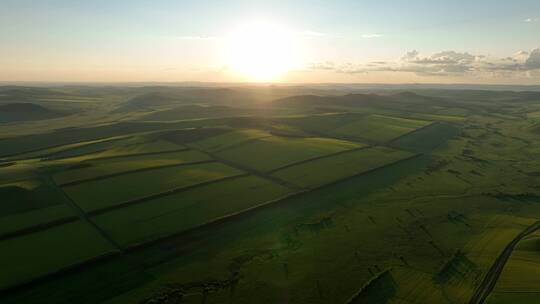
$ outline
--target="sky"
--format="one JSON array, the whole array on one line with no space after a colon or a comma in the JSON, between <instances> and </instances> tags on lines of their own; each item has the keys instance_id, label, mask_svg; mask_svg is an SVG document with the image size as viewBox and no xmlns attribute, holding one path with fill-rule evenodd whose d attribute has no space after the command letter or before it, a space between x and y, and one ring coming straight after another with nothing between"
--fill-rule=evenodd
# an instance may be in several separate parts
<instances>
[{"instance_id":1,"label":"sky","mask_svg":"<svg viewBox=\"0 0 540 304\"><path fill-rule=\"evenodd\" d=\"M540 84L540 0L451 0L390 0L384 1L348 0L272 1L210 0L188 1L156 0L92 0L0 0L0 81L95 82L177 82L190 81L213 82L372 83L441 83Z\"/></svg>"}]
</instances>

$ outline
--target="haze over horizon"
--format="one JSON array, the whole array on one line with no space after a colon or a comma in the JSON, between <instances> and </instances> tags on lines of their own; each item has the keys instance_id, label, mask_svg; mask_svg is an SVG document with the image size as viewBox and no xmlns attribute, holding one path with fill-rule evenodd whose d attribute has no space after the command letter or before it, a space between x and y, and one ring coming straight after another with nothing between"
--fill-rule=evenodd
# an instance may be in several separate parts
<instances>
[{"instance_id":1,"label":"haze over horizon","mask_svg":"<svg viewBox=\"0 0 540 304\"><path fill-rule=\"evenodd\" d=\"M0 4L0 38L3 42L0 51L1 81L94 82L182 82L189 81L212 82L329 83L466 83L489 84L539 84L540 77L540 2L532 0L507 1L414 1L398 1L374 3L366 1L248 1L236 0L227 2L209 1L194 3L190 1L109 1L75 2L64 0L30 1L7 0Z\"/></svg>"}]
</instances>

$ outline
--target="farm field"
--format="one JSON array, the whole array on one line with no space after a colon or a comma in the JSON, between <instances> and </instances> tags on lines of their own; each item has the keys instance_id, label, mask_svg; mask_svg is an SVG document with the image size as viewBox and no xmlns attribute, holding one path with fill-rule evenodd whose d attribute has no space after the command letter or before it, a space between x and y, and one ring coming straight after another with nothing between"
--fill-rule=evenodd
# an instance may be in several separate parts
<instances>
[{"instance_id":1,"label":"farm field","mask_svg":"<svg viewBox=\"0 0 540 304\"><path fill-rule=\"evenodd\" d=\"M402 151L381 147L375 147L350 152L306 162L278 170L273 173L274 176L302 187L313 188L354 175L359 174L415 155L414 154Z\"/></svg>"},{"instance_id":2,"label":"farm field","mask_svg":"<svg viewBox=\"0 0 540 304\"><path fill-rule=\"evenodd\" d=\"M485 303L536 303L540 297L537 276L540 270L537 231L519 241L499 276L490 275L501 254L513 240L540 219L540 125L537 119L539 95L534 92L499 92L463 90L387 89L351 91L350 87L256 86L222 88L170 86L65 87L8 89L0 86L0 100L33 100L43 106L70 107L70 116L0 122L0 258L0 303L89 304L166 303L469 303L490 277L497 285L484 297Z\"/></svg>"},{"instance_id":3,"label":"farm field","mask_svg":"<svg viewBox=\"0 0 540 304\"><path fill-rule=\"evenodd\" d=\"M540 253L538 245L538 241L539 233L537 232L526 237L518 243L506 265L489 299L488 303L535 303L540 293L538 276L540 272Z\"/></svg>"},{"instance_id":4,"label":"farm field","mask_svg":"<svg viewBox=\"0 0 540 304\"><path fill-rule=\"evenodd\" d=\"M338 135L354 138L364 138L372 141L381 142L385 142L425 126L429 125L430 121L425 121L378 115L370 115L363 118L358 121L349 123L339 127L333 131Z\"/></svg>"},{"instance_id":5,"label":"farm field","mask_svg":"<svg viewBox=\"0 0 540 304\"><path fill-rule=\"evenodd\" d=\"M96 152L103 150L108 147L110 147L117 143L117 141L123 141L127 139L120 137L114 137L112 138L106 138L92 141L80 142L72 144L64 145L55 147L21 154L16 157L17 158L25 159L26 158L37 158L54 156L55 157L62 157L59 155L70 156L74 156L87 153Z\"/></svg>"},{"instance_id":6,"label":"farm field","mask_svg":"<svg viewBox=\"0 0 540 304\"><path fill-rule=\"evenodd\" d=\"M185 148L170 142L161 140L154 141L138 143L136 142L130 144L115 146L110 149L100 150L93 153L80 152L80 154L72 154L68 156L75 157L80 161L84 160L101 159L111 158L125 156L129 156L145 154L165 152L171 152L181 150L185 150Z\"/></svg>"},{"instance_id":7,"label":"farm field","mask_svg":"<svg viewBox=\"0 0 540 304\"><path fill-rule=\"evenodd\" d=\"M273 200L281 198L290 193L288 189L256 177L240 177L194 188L187 191L120 209L95 217L96 223L122 244L139 244L146 241L194 228L217 219L249 209Z\"/></svg>"},{"instance_id":8,"label":"farm field","mask_svg":"<svg viewBox=\"0 0 540 304\"><path fill-rule=\"evenodd\" d=\"M238 163L255 170L265 172L297 162L359 148L365 145L340 140L325 138L292 138L273 136L258 139L242 145L222 150L216 154L220 157L232 162Z\"/></svg>"},{"instance_id":9,"label":"farm field","mask_svg":"<svg viewBox=\"0 0 540 304\"><path fill-rule=\"evenodd\" d=\"M190 145L206 151L212 152L216 152L230 147L242 144L248 141L268 137L272 135L269 133L261 130L253 129L246 129L244 130L240 130L229 132L219 135L214 136L191 143Z\"/></svg>"},{"instance_id":10,"label":"farm field","mask_svg":"<svg viewBox=\"0 0 540 304\"><path fill-rule=\"evenodd\" d=\"M3 270L0 276L0 285L2 289L18 283L23 283L40 276L69 267L86 260L110 253L116 250L113 246L85 222L78 221L46 230L0 242L0 254L5 262L9 259L10 263L3 264Z\"/></svg>"},{"instance_id":11,"label":"farm field","mask_svg":"<svg viewBox=\"0 0 540 304\"><path fill-rule=\"evenodd\" d=\"M68 196L85 211L89 211L112 206L112 205L119 204L165 192L227 177L243 174L243 172L225 165L217 163L201 164L187 165L179 167L170 167L123 175L88 181L83 183L65 186L63 189ZM100 192L95 190L100 188Z\"/></svg>"},{"instance_id":12,"label":"farm field","mask_svg":"<svg viewBox=\"0 0 540 304\"><path fill-rule=\"evenodd\" d=\"M81 162L80 168L76 168L62 171L52 176L57 184L73 183L104 176L118 174L129 171L137 171L159 167L208 161L210 158L204 154L194 151L177 152L165 153L158 155L132 156L127 156L116 158Z\"/></svg>"},{"instance_id":13,"label":"farm field","mask_svg":"<svg viewBox=\"0 0 540 304\"><path fill-rule=\"evenodd\" d=\"M19 182L6 184L0 186L0 193L3 197L2 206L2 211L0 214L0 238L5 237L23 230L42 225L56 221L77 219L76 213L66 204L65 198L61 195L53 188L47 185L43 181L37 180L27 180Z\"/></svg>"},{"instance_id":14,"label":"farm field","mask_svg":"<svg viewBox=\"0 0 540 304\"><path fill-rule=\"evenodd\" d=\"M433 150L439 146L437 145L443 144L450 138L454 137L457 133L458 129L451 125L443 123L434 123L430 125L409 134L396 139L392 142L393 146L406 150L418 152L428 152Z\"/></svg>"},{"instance_id":15,"label":"farm field","mask_svg":"<svg viewBox=\"0 0 540 304\"><path fill-rule=\"evenodd\" d=\"M37 226L45 225L52 222L67 220L77 219L76 213L67 205L61 204L62 205L57 205L33 210L22 213L13 214L0 218L0 231L2 236L4 236Z\"/></svg>"}]
</instances>

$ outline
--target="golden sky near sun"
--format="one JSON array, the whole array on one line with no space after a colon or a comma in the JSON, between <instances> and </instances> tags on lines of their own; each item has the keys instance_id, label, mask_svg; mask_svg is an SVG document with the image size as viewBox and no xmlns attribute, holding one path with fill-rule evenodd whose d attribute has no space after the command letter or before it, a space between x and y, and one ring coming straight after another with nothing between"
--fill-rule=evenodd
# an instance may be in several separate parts
<instances>
[{"instance_id":1,"label":"golden sky near sun","mask_svg":"<svg viewBox=\"0 0 540 304\"><path fill-rule=\"evenodd\" d=\"M0 11L0 81L10 81L169 82L193 81L208 82L397 82L401 83L422 82L450 83L455 82L529 84L540 84L540 24L534 12L540 11L540 1L492 1L489 6L482 2L461 0L440 2L434 7L427 1L376 1L261 1L230 0L225 4L219 1L67 1L12 1L3 1Z\"/></svg>"}]
</instances>

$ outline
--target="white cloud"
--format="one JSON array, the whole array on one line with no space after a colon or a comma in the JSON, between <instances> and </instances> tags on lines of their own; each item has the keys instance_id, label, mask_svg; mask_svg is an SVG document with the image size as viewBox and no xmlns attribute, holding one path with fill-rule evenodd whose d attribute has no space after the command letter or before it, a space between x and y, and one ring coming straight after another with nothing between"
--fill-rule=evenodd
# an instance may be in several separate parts
<instances>
[{"instance_id":1,"label":"white cloud","mask_svg":"<svg viewBox=\"0 0 540 304\"><path fill-rule=\"evenodd\" d=\"M526 59L525 64L526 67L531 70L534 69L540 69L540 48L536 48L530 52L529 57Z\"/></svg>"},{"instance_id":2,"label":"white cloud","mask_svg":"<svg viewBox=\"0 0 540 304\"><path fill-rule=\"evenodd\" d=\"M529 23L535 22L539 22L540 19L538 18L528 18L523 21Z\"/></svg>"},{"instance_id":3,"label":"white cloud","mask_svg":"<svg viewBox=\"0 0 540 304\"><path fill-rule=\"evenodd\" d=\"M401 59L403 61L412 61L417 59L419 55L419 52L415 50L414 50L406 53Z\"/></svg>"},{"instance_id":4,"label":"white cloud","mask_svg":"<svg viewBox=\"0 0 540 304\"><path fill-rule=\"evenodd\" d=\"M507 73L523 73L540 72L540 47L529 52L521 51L512 56L501 58L495 58L483 55L476 55L465 52L445 51L425 56L422 56L418 51L414 50L408 52L397 61L390 62L384 61L376 61L360 64L347 63L339 64L331 62L326 62L310 65L310 69L317 70L333 70L337 72L354 74L358 73L381 72L411 72L419 75L440 76L461 75L465 74L484 73L498 74Z\"/></svg>"}]
</instances>

